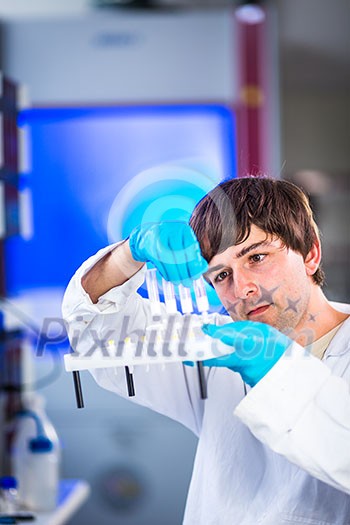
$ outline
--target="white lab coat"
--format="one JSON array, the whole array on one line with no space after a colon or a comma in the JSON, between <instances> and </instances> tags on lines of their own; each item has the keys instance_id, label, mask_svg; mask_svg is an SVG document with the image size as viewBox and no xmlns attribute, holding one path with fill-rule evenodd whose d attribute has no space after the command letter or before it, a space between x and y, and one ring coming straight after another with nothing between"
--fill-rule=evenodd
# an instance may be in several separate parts
<instances>
[{"instance_id":1,"label":"white lab coat","mask_svg":"<svg viewBox=\"0 0 350 525\"><path fill-rule=\"evenodd\" d=\"M168 364L163 372L158 365L151 365L148 372L142 367L136 367L134 373L136 396L132 400L177 420L193 431L199 439L184 519L184 525L350 525L350 317L338 331L329 346L322 362L295 343L260 382L245 395L243 382L239 375L225 368L207 368L208 400L200 399L196 369L178 364ZM67 323L69 335L75 350L85 353L99 340L118 337L123 317L130 315L129 329L143 328L151 317L148 301L140 297L136 292L143 279L142 270L123 285L107 292L95 306L81 287L81 276L110 248L106 248L85 262L72 279L66 291L63 306L63 316ZM114 369L98 369L93 372L94 378L101 386L122 396L127 396L123 371L116 375Z\"/></svg>"}]
</instances>

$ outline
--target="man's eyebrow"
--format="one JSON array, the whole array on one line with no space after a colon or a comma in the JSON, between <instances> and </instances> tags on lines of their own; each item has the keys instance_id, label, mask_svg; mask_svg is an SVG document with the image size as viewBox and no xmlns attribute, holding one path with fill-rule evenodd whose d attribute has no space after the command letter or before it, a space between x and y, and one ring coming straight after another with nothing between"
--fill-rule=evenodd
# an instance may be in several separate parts
<instances>
[{"instance_id":1,"label":"man's eyebrow","mask_svg":"<svg viewBox=\"0 0 350 525\"><path fill-rule=\"evenodd\" d=\"M266 240L265 238L265 240L254 243L245 247L234 257L238 258L242 257L251 251L252 251L260 247L267 246L271 244L271 240ZM225 267L225 265L224 264L220 264L209 268L203 275L203 276L207 281L207 277L212 273Z\"/></svg>"},{"instance_id":2,"label":"man's eyebrow","mask_svg":"<svg viewBox=\"0 0 350 525\"><path fill-rule=\"evenodd\" d=\"M271 240L269 240L265 239L264 241L260 241L252 244L245 247L239 252L237 253L235 257L237 258L241 258L242 257L251 251L252 251L260 247L267 246L271 245Z\"/></svg>"},{"instance_id":3,"label":"man's eyebrow","mask_svg":"<svg viewBox=\"0 0 350 525\"><path fill-rule=\"evenodd\" d=\"M205 278L211 273L223 268L224 266L223 264L219 264L219 265L214 266L208 269L203 275L204 279Z\"/></svg>"}]
</instances>

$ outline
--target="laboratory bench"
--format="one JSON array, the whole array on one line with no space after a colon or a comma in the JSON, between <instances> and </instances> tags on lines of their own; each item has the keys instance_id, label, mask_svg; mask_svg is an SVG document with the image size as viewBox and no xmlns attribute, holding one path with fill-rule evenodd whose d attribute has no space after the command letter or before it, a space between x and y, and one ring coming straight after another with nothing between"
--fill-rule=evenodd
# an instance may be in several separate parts
<instances>
[{"instance_id":1,"label":"laboratory bench","mask_svg":"<svg viewBox=\"0 0 350 525\"><path fill-rule=\"evenodd\" d=\"M70 521L70 519L80 507L88 498L90 491L90 486L86 481L80 480L69 479L65 480L60 481L58 500L58 504L55 510L48 512L34 513L36 518L32 523L35 525L62 525Z\"/></svg>"}]
</instances>

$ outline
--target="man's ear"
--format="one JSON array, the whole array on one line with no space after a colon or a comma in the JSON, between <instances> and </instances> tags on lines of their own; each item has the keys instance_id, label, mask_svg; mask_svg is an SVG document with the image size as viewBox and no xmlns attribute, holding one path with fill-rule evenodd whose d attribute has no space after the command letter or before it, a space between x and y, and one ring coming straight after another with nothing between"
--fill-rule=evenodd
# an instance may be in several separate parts
<instances>
[{"instance_id":1,"label":"man's ear","mask_svg":"<svg viewBox=\"0 0 350 525\"><path fill-rule=\"evenodd\" d=\"M319 239L317 239L314 243L311 249L307 255L304 262L307 275L311 276L315 274L320 265L321 259L321 247Z\"/></svg>"}]
</instances>

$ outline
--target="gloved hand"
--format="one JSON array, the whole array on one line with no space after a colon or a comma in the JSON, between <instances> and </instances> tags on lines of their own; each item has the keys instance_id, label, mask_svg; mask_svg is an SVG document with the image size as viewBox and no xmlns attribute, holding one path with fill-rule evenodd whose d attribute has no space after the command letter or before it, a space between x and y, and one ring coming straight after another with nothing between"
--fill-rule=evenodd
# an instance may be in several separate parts
<instances>
[{"instance_id":1,"label":"gloved hand","mask_svg":"<svg viewBox=\"0 0 350 525\"><path fill-rule=\"evenodd\" d=\"M240 321L219 326L209 324L203 325L202 329L205 334L218 339L225 344L233 347L233 353L223 356L202 361L204 366L210 366L226 367L234 371L239 372L245 382L253 387L270 370L283 354L292 341L291 339L274 328L264 323L247 321Z\"/></svg>"},{"instance_id":2,"label":"gloved hand","mask_svg":"<svg viewBox=\"0 0 350 525\"><path fill-rule=\"evenodd\" d=\"M176 284L182 283L186 286L190 286L193 279L197 279L205 272L208 267L207 263L201 254L199 243L191 227L185 222L176 221L170 222L164 222L140 225L131 232L129 239L129 243L132 256L136 261L151 262L156 267L165 279Z\"/></svg>"}]
</instances>

